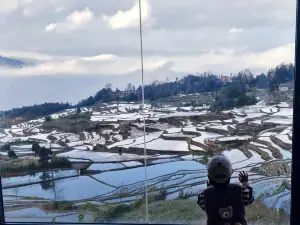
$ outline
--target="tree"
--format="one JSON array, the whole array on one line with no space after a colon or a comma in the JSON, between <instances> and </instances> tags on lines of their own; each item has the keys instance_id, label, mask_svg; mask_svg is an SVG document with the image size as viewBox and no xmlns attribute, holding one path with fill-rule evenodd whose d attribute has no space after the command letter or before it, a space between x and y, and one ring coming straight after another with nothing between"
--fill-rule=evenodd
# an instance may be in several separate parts
<instances>
[{"instance_id":1,"label":"tree","mask_svg":"<svg viewBox=\"0 0 300 225\"><path fill-rule=\"evenodd\" d=\"M35 158L38 154L39 156L40 146L37 142L36 143L35 141L32 145L32 150L35 154Z\"/></svg>"},{"instance_id":2,"label":"tree","mask_svg":"<svg viewBox=\"0 0 300 225\"><path fill-rule=\"evenodd\" d=\"M293 64L283 64L283 63L279 65L274 69L270 69L268 72L267 77L270 91L277 90L280 84L285 82L290 81L294 79L294 68Z\"/></svg>"},{"instance_id":3,"label":"tree","mask_svg":"<svg viewBox=\"0 0 300 225\"><path fill-rule=\"evenodd\" d=\"M55 182L53 181L51 181L51 176L49 171L46 171L42 173L43 174L38 177L42 180L41 185L42 189L45 190L52 188L55 186ZM53 175L52 178L53 180Z\"/></svg>"},{"instance_id":4,"label":"tree","mask_svg":"<svg viewBox=\"0 0 300 225\"><path fill-rule=\"evenodd\" d=\"M268 80L266 75L262 73L263 74L261 74L257 76L256 77L254 81L254 86L255 84L257 88L260 89L264 89L268 88Z\"/></svg>"},{"instance_id":5,"label":"tree","mask_svg":"<svg viewBox=\"0 0 300 225\"><path fill-rule=\"evenodd\" d=\"M105 84L105 89L112 89L112 84L108 82Z\"/></svg>"},{"instance_id":6,"label":"tree","mask_svg":"<svg viewBox=\"0 0 300 225\"><path fill-rule=\"evenodd\" d=\"M93 96L91 96L86 99L84 99L80 101L79 102L77 105L77 107L83 107L90 106L94 104L95 104L95 100Z\"/></svg>"},{"instance_id":7,"label":"tree","mask_svg":"<svg viewBox=\"0 0 300 225\"><path fill-rule=\"evenodd\" d=\"M4 151L8 151L12 148L10 148L10 144L8 143L4 144L2 147L1 145L1 150Z\"/></svg>"},{"instance_id":8,"label":"tree","mask_svg":"<svg viewBox=\"0 0 300 225\"><path fill-rule=\"evenodd\" d=\"M52 154L50 150L44 147L41 147L38 154L41 162L43 163L47 163L50 158L51 158L50 155Z\"/></svg>"},{"instance_id":9,"label":"tree","mask_svg":"<svg viewBox=\"0 0 300 225\"><path fill-rule=\"evenodd\" d=\"M78 222L81 223L84 221L85 215L84 213L80 212L78 215Z\"/></svg>"},{"instance_id":10,"label":"tree","mask_svg":"<svg viewBox=\"0 0 300 225\"><path fill-rule=\"evenodd\" d=\"M246 94L244 94L240 95L237 99L237 104L236 102L237 106L242 106L246 104L248 100L248 96L247 98Z\"/></svg>"},{"instance_id":11,"label":"tree","mask_svg":"<svg viewBox=\"0 0 300 225\"><path fill-rule=\"evenodd\" d=\"M133 86L132 83L128 83L126 89L126 90L130 91L133 90Z\"/></svg>"},{"instance_id":12,"label":"tree","mask_svg":"<svg viewBox=\"0 0 300 225\"><path fill-rule=\"evenodd\" d=\"M81 114L81 112L82 112L80 107L78 107L76 112L77 114Z\"/></svg>"},{"instance_id":13,"label":"tree","mask_svg":"<svg viewBox=\"0 0 300 225\"><path fill-rule=\"evenodd\" d=\"M238 97L236 105L238 106L251 105L256 103L256 100L254 96L250 96L250 97L245 94L242 94L242 95Z\"/></svg>"},{"instance_id":14,"label":"tree","mask_svg":"<svg viewBox=\"0 0 300 225\"><path fill-rule=\"evenodd\" d=\"M9 150L7 153L8 157L12 159L18 158L17 157L16 153L12 150Z\"/></svg>"},{"instance_id":15,"label":"tree","mask_svg":"<svg viewBox=\"0 0 300 225\"><path fill-rule=\"evenodd\" d=\"M113 92L111 89L107 89L103 88L102 90L98 91L94 97L94 103L101 100L102 101L107 101L112 100Z\"/></svg>"},{"instance_id":16,"label":"tree","mask_svg":"<svg viewBox=\"0 0 300 225\"><path fill-rule=\"evenodd\" d=\"M29 106L25 106L20 108L14 108L10 110L3 112L3 110L1 114L5 114L6 117L16 117L20 116L25 118L26 119L32 119L38 117L42 117L51 114L70 108L72 106L68 103L44 103L42 104Z\"/></svg>"}]
</instances>

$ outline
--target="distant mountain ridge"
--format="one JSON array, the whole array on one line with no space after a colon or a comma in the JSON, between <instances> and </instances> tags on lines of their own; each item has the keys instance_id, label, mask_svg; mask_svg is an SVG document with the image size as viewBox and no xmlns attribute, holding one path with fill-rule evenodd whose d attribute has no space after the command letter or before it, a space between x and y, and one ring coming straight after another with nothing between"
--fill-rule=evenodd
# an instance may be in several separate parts
<instances>
[{"instance_id":1,"label":"distant mountain ridge","mask_svg":"<svg viewBox=\"0 0 300 225\"><path fill-rule=\"evenodd\" d=\"M26 64L22 61L17 59L14 59L6 57L0 55L0 67L18 68L20 68L24 66Z\"/></svg>"}]
</instances>

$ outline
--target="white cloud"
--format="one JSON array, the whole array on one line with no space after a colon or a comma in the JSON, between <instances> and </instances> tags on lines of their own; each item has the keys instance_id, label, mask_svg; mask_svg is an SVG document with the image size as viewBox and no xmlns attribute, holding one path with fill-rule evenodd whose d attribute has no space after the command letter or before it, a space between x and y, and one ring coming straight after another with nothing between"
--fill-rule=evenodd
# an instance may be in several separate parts
<instances>
[{"instance_id":1,"label":"white cloud","mask_svg":"<svg viewBox=\"0 0 300 225\"><path fill-rule=\"evenodd\" d=\"M23 6L25 6L30 4L35 1L33 0L1 0L0 3L0 13L9 13L18 9Z\"/></svg>"},{"instance_id":2,"label":"white cloud","mask_svg":"<svg viewBox=\"0 0 300 225\"><path fill-rule=\"evenodd\" d=\"M88 94L93 94L94 90L80 88L88 77L96 77L105 80L111 79L114 75L118 78L109 82L123 84L135 81L140 82L139 38L137 29L124 29L139 26L139 13L137 0L90 0L86 1L78 0L36 0L32 2L25 0L0 0L0 29L5 35L0 36L0 55L21 59L30 64L27 68L4 70L0 68L0 77L11 78L15 82L19 82L21 89L16 88L11 90L10 95L16 98L2 98L10 104L21 105L37 99L41 102L48 100L39 94L25 97L19 94L28 92L28 86L23 81L42 80L42 84L32 83L32 87L39 86L42 91L51 89L54 100L61 100L62 96L55 85L56 83L64 86L62 80L78 83L78 88L69 88L68 93L76 100ZM183 1L179 0L141 0L143 11L143 15L145 62L145 78L147 82L162 77L183 76L188 72L201 72L209 70L222 74L234 73L249 67L254 72L264 72L282 62L293 62L294 52L294 41L295 13L295 0L284 1L280 0L243 0L238 2L227 0L216 0L212 1L198 0ZM104 82L92 82L96 90ZM31 12L28 18L23 17L26 8ZM9 94L0 88L0 98ZM50 76L54 85L49 85L47 80ZM153 69L161 67L165 70L153 71ZM76 82L68 75L76 75ZM51 35L56 32L65 35ZM36 14L36 19L29 17ZM151 23L155 18L155 24ZM1 79L0 85L4 85ZM150 68L153 73L149 73Z\"/></svg>"},{"instance_id":3,"label":"white cloud","mask_svg":"<svg viewBox=\"0 0 300 225\"><path fill-rule=\"evenodd\" d=\"M213 49L203 54L184 56L179 54L166 57L158 55L157 56L145 57L145 69L149 71L169 65L167 69L173 71L183 74L210 71L226 74L238 72L246 68L250 68L255 73L265 72L269 69L283 62L289 63L294 61L294 43L285 45L270 49L263 52L256 53L243 50L233 49L218 49L217 51ZM91 74L104 76L117 75L132 73L140 70L140 62L139 57L123 57L111 54L106 54L82 57L78 56L54 56L42 55L34 53L27 53L22 57L35 57L45 59L41 63L19 69L0 69L2 74L8 73L12 75L22 76L39 75L51 75L55 74L70 75L84 75Z\"/></svg>"},{"instance_id":4,"label":"white cloud","mask_svg":"<svg viewBox=\"0 0 300 225\"><path fill-rule=\"evenodd\" d=\"M48 24L45 28L45 31L48 32L54 30L56 28L57 24L53 23Z\"/></svg>"},{"instance_id":5,"label":"white cloud","mask_svg":"<svg viewBox=\"0 0 300 225\"><path fill-rule=\"evenodd\" d=\"M282 46L277 47L258 54L251 54L251 53L246 55L246 59L245 63L249 65L248 67L251 68L263 68L268 69L277 65L283 62L290 63L294 63L295 48L295 44L293 43L289 43L289 44Z\"/></svg>"},{"instance_id":6,"label":"white cloud","mask_svg":"<svg viewBox=\"0 0 300 225\"><path fill-rule=\"evenodd\" d=\"M34 52L16 51L0 51L0 55L13 58L23 59L43 61L48 61L56 59L63 60L63 59L72 58L69 56L62 56L64 57L50 55L46 54L43 54Z\"/></svg>"},{"instance_id":7,"label":"white cloud","mask_svg":"<svg viewBox=\"0 0 300 225\"><path fill-rule=\"evenodd\" d=\"M65 21L64 22L56 23L51 23L46 26L45 29L46 32L53 31L55 30L59 32L67 32L74 29L78 28L92 20L94 18L94 14L87 6L86 8L82 10L78 10L74 11L66 17Z\"/></svg>"},{"instance_id":8,"label":"white cloud","mask_svg":"<svg viewBox=\"0 0 300 225\"><path fill-rule=\"evenodd\" d=\"M24 9L23 12L23 16L27 16L31 14L30 10L28 9Z\"/></svg>"},{"instance_id":9,"label":"white cloud","mask_svg":"<svg viewBox=\"0 0 300 225\"><path fill-rule=\"evenodd\" d=\"M294 51L295 47L294 43L284 45L261 52L248 52L244 50L232 49L225 49L216 51L212 50L204 54L196 56L176 57L170 57L168 61L173 61L174 63L173 69L178 71L195 73L198 72L211 71L226 74L235 73L240 71L246 68L250 68L254 73L266 72L270 69L283 62L287 63L294 62Z\"/></svg>"},{"instance_id":10,"label":"white cloud","mask_svg":"<svg viewBox=\"0 0 300 225\"><path fill-rule=\"evenodd\" d=\"M127 11L124 11L120 10L115 14L111 16L103 15L103 19L108 22L112 29L128 28L135 27L139 25L139 0L136 0L136 1L133 7ZM150 18L150 7L147 1L148 0L140 0L141 1L142 17L142 21L144 22L148 19Z\"/></svg>"},{"instance_id":11,"label":"white cloud","mask_svg":"<svg viewBox=\"0 0 300 225\"><path fill-rule=\"evenodd\" d=\"M91 12L87 6L84 10L80 11L75 11L70 14L66 19L67 23L74 27L78 27L86 23L92 19L94 15L92 11Z\"/></svg>"},{"instance_id":12,"label":"white cloud","mask_svg":"<svg viewBox=\"0 0 300 225\"><path fill-rule=\"evenodd\" d=\"M66 9L63 7L57 7L55 10L55 12L59 13L60 12L64 11Z\"/></svg>"},{"instance_id":13,"label":"white cloud","mask_svg":"<svg viewBox=\"0 0 300 225\"><path fill-rule=\"evenodd\" d=\"M95 56L87 57L83 57L82 59L86 61L92 61L90 62L101 61L109 61L113 60L117 58L117 56L112 54L104 54Z\"/></svg>"},{"instance_id":14,"label":"white cloud","mask_svg":"<svg viewBox=\"0 0 300 225\"><path fill-rule=\"evenodd\" d=\"M239 33L243 32L243 29L239 28L233 28L229 30L229 33Z\"/></svg>"}]
</instances>

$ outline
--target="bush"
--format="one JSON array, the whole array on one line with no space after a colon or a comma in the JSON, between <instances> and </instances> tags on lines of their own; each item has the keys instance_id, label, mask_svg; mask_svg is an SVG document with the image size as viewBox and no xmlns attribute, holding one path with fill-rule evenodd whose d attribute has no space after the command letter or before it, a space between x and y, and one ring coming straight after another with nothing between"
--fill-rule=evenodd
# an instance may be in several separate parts
<instances>
[{"instance_id":1,"label":"bush","mask_svg":"<svg viewBox=\"0 0 300 225\"><path fill-rule=\"evenodd\" d=\"M63 141L61 140L60 139L57 143L62 146L64 147L69 146Z\"/></svg>"},{"instance_id":2,"label":"bush","mask_svg":"<svg viewBox=\"0 0 300 225\"><path fill-rule=\"evenodd\" d=\"M74 204L75 203L65 201L57 202L59 201L55 201L47 204L42 205L42 207L44 210L55 211L60 211L73 210L77 208Z\"/></svg>"},{"instance_id":3,"label":"bush","mask_svg":"<svg viewBox=\"0 0 300 225\"><path fill-rule=\"evenodd\" d=\"M139 208L144 204L145 204L145 198L139 198L137 199L131 204L132 208L136 209Z\"/></svg>"},{"instance_id":4,"label":"bush","mask_svg":"<svg viewBox=\"0 0 300 225\"><path fill-rule=\"evenodd\" d=\"M8 173L13 172L22 172L31 170L35 170L39 168L39 163L37 159L23 158L19 158L17 159L13 159L8 161L4 161L0 163L0 171Z\"/></svg>"},{"instance_id":5,"label":"bush","mask_svg":"<svg viewBox=\"0 0 300 225\"><path fill-rule=\"evenodd\" d=\"M8 173L20 172L29 171L33 171L43 169L67 168L71 168L72 164L71 163L67 158L59 157L54 157L51 161L50 163L41 163L38 159L34 158L21 158L13 159L8 161L4 161L0 163L0 171Z\"/></svg>"},{"instance_id":6,"label":"bush","mask_svg":"<svg viewBox=\"0 0 300 225\"><path fill-rule=\"evenodd\" d=\"M1 151L9 151L10 149L10 144L7 143L2 146L1 147Z\"/></svg>"},{"instance_id":7,"label":"bush","mask_svg":"<svg viewBox=\"0 0 300 225\"><path fill-rule=\"evenodd\" d=\"M50 122L52 120L50 116L46 116L45 119L46 122Z\"/></svg>"},{"instance_id":8,"label":"bush","mask_svg":"<svg viewBox=\"0 0 300 225\"><path fill-rule=\"evenodd\" d=\"M157 201L166 200L167 198L167 196L168 194L166 189L162 189L164 190L158 190L160 191L156 192L154 197L155 201Z\"/></svg>"},{"instance_id":9,"label":"bush","mask_svg":"<svg viewBox=\"0 0 300 225\"><path fill-rule=\"evenodd\" d=\"M85 130L96 128L96 123L90 120L92 114L88 113L82 113L80 114L71 114L65 117L52 120L48 122L47 121L43 123L42 129L43 129L50 132L54 129L58 131L65 132L79 133Z\"/></svg>"},{"instance_id":10,"label":"bush","mask_svg":"<svg viewBox=\"0 0 300 225\"><path fill-rule=\"evenodd\" d=\"M81 212L78 214L78 221L79 223L83 221L85 216L85 214Z\"/></svg>"},{"instance_id":11,"label":"bush","mask_svg":"<svg viewBox=\"0 0 300 225\"><path fill-rule=\"evenodd\" d=\"M78 207L83 210L96 211L98 209L97 205L95 205L90 202L87 202L83 204Z\"/></svg>"},{"instance_id":12,"label":"bush","mask_svg":"<svg viewBox=\"0 0 300 225\"><path fill-rule=\"evenodd\" d=\"M107 221L115 219L119 217L123 214L127 212L133 211L132 210L132 209L129 205L123 204L118 204L120 205L115 205L110 208L107 212L105 216L106 217L105 220Z\"/></svg>"},{"instance_id":13,"label":"bush","mask_svg":"<svg viewBox=\"0 0 300 225\"><path fill-rule=\"evenodd\" d=\"M48 135L47 138L48 139L53 142L57 140L56 137L55 137L52 135Z\"/></svg>"},{"instance_id":14,"label":"bush","mask_svg":"<svg viewBox=\"0 0 300 225\"><path fill-rule=\"evenodd\" d=\"M12 150L9 150L7 154L9 158L16 159L17 157L16 153Z\"/></svg>"},{"instance_id":15,"label":"bush","mask_svg":"<svg viewBox=\"0 0 300 225\"><path fill-rule=\"evenodd\" d=\"M178 195L177 199L179 199L183 200L188 198L186 194L185 194L183 190L180 190L180 191Z\"/></svg>"},{"instance_id":16,"label":"bush","mask_svg":"<svg viewBox=\"0 0 300 225\"><path fill-rule=\"evenodd\" d=\"M43 163L47 163L51 156L50 155L52 154L51 149L49 149L45 147L41 147L39 150L38 155L40 159L41 162Z\"/></svg>"},{"instance_id":17,"label":"bush","mask_svg":"<svg viewBox=\"0 0 300 225\"><path fill-rule=\"evenodd\" d=\"M53 157L51 161L50 165L51 163L51 168L71 168L72 164L71 163L67 158L61 157L54 157L54 159Z\"/></svg>"},{"instance_id":18,"label":"bush","mask_svg":"<svg viewBox=\"0 0 300 225\"><path fill-rule=\"evenodd\" d=\"M38 155L41 147L40 147L39 143L35 142L32 144L32 148L31 148L34 153L35 153L35 157Z\"/></svg>"}]
</instances>

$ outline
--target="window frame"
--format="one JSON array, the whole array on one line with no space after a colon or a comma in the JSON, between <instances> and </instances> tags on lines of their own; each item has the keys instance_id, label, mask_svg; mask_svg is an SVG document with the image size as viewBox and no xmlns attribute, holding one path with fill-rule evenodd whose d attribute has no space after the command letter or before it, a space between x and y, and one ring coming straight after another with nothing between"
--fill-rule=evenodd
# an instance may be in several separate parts
<instances>
[{"instance_id":1,"label":"window frame","mask_svg":"<svg viewBox=\"0 0 300 225\"><path fill-rule=\"evenodd\" d=\"M296 180L300 177L300 139L297 137L300 133L300 35L300 10L299 3L300 5L300 0L296 0L296 15L295 50L295 59L294 63L295 67L294 78L294 86L293 109L293 127L292 150L292 161L291 184L291 194L290 217L290 225L300 225L300 216L298 215L300 206L300 181ZM42 222L27 222L21 223L5 222L4 205L2 189L1 175L0 177L0 224L13 224L17 225L28 224L52 224L54 223ZM70 222L63 223L59 222L54 224L104 224L108 225L121 224L133 224L133 223L68 223ZM136 225L145 223L134 223ZM299 149L297 152L295 149ZM161 225L157 224L155 225ZM162 225L166 224L161 224Z\"/></svg>"},{"instance_id":2,"label":"window frame","mask_svg":"<svg viewBox=\"0 0 300 225\"><path fill-rule=\"evenodd\" d=\"M292 150L292 161L291 184L291 195L290 218L290 225L296 225L300 224L300 216L298 215L299 211L300 194L299 189L300 191L300 182L297 180L300 176L300 151L297 151L297 149L300 149L300 141L298 136L300 132L300 73L300 16L300 8L299 6L300 0L297 0L296 5L296 24L295 47L295 64L294 81L293 114L293 127Z\"/></svg>"}]
</instances>

